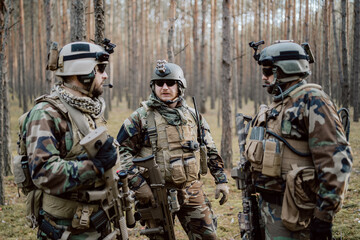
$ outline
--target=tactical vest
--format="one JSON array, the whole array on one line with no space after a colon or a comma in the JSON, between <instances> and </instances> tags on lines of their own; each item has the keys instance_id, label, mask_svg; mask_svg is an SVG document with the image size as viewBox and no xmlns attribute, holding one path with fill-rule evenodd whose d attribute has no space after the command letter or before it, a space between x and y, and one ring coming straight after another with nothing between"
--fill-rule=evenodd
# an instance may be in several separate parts
<instances>
[{"instance_id":1,"label":"tactical vest","mask_svg":"<svg viewBox=\"0 0 360 240\"><path fill-rule=\"evenodd\" d=\"M305 88L315 88L321 90L321 86L314 84L303 84L288 94L290 95L282 101L272 103L269 107L262 105L259 112L253 121L253 128L246 149L246 155L251 164L253 171L260 172L264 175L272 177L280 177L285 181L287 173L292 170L292 165L300 167L312 167L314 166L309 147L308 141L297 140L288 138L282 135L281 128L284 112L292 103L291 99L292 99L294 95ZM269 116L274 113L278 113L278 115L273 117Z\"/></svg>"},{"instance_id":2,"label":"tactical vest","mask_svg":"<svg viewBox=\"0 0 360 240\"><path fill-rule=\"evenodd\" d=\"M18 149L18 156L15 157L14 162L14 176L16 183L21 189L23 185L31 183L33 185L27 190L23 191L27 196L26 202L27 208L27 218L29 226L33 228L37 226L37 222L39 206L41 205L44 211L59 219L73 219L75 212L85 204L80 203L76 197L79 193L67 193L67 197L73 195L75 199L67 199L51 195L35 188L32 182L30 174L24 170L24 159L27 165L27 155L25 143L25 137L26 133L24 124L30 112L24 114L19 118L20 132L20 139ZM51 95L45 95L41 96L35 100L35 104L46 102L52 105L62 115L67 119L71 134L72 142L71 148L67 150L64 160L74 160L78 156L86 153L82 146L79 144L81 139L91 130L101 126L105 126L106 122L103 117L93 119L89 114L85 114L68 105L66 107L65 104L55 93ZM93 212L97 211L99 206L92 204L87 204L87 207L90 207ZM103 185L103 182L100 178L95 184L96 187Z\"/></svg>"},{"instance_id":3,"label":"tactical vest","mask_svg":"<svg viewBox=\"0 0 360 240\"><path fill-rule=\"evenodd\" d=\"M143 147L136 157L143 157L151 155L155 151L156 161L165 180L167 187L183 188L186 185L194 181L199 179L200 163L200 151L198 147L194 152L183 147L191 141L197 144L197 123L190 111L192 110L186 110L183 112L187 123L183 125L176 126L170 125L167 122L156 109L150 108L147 106L146 102L141 103L147 112L146 119L146 123L141 123L148 128L147 129L152 147Z\"/></svg>"}]
</instances>

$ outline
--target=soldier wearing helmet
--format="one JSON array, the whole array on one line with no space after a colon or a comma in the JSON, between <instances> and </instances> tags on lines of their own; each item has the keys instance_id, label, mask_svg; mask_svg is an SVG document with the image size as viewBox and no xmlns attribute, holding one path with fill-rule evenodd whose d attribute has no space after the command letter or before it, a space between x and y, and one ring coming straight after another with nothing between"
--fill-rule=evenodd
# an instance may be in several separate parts
<instances>
[{"instance_id":1,"label":"soldier wearing helmet","mask_svg":"<svg viewBox=\"0 0 360 240\"><path fill-rule=\"evenodd\" d=\"M200 171L200 153L198 139L198 127L194 109L189 107L184 99L184 95L187 85L181 66L163 61L157 61L157 66L152 74L150 84L152 91L148 100L141 103L141 107L136 110L129 118L125 120L118 134L117 139L120 144L120 153L122 167L130 172L129 182L130 188L134 191L138 206L156 205L149 183L148 174L132 164L133 157L145 157L153 154L164 178L167 190L177 190L177 195L180 206L180 210L175 213L188 235L189 239L216 239L216 218L213 212L209 201L203 190L199 175ZM216 191L215 198L219 198L221 192L223 195L220 205L227 201L228 192L227 179L223 167L223 161L219 155L211 135L209 126L202 116L200 120L201 129L203 133L207 151L207 167L214 178L216 185Z\"/></svg>"},{"instance_id":2,"label":"soldier wearing helmet","mask_svg":"<svg viewBox=\"0 0 360 240\"><path fill-rule=\"evenodd\" d=\"M103 84L108 77L105 68L109 60L109 52L101 46L86 42L75 42L65 45L60 51L54 50L50 53L48 69L56 72L56 76L60 77L61 81L53 86L51 94L42 96L36 100L36 104L27 116L24 123L25 129L26 149L31 177L36 189L28 197L30 203L27 210L31 213L28 217L33 227L39 226L38 239L101 239L109 234L109 223L96 230L90 221L91 216L100 210L99 203L84 200L87 192L95 189L100 190L105 187L102 178L103 173L114 166L117 160L117 153L113 138L109 137L99 150L96 156L90 159L80 144L80 140L91 130L106 124L103 114L105 107L105 102L100 96L103 91Z\"/></svg>"},{"instance_id":3,"label":"soldier wearing helmet","mask_svg":"<svg viewBox=\"0 0 360 240\"><path fill-rule=\"evenodd\" d=\"M308 44L299 45L291 41L278 41L263 49L260 54L255 53L259 44L249 43L255 50L254 58L262 68L262 79L268 92L273 95L273 102L269 105L261 105L259 111L252 121L252 129L245 153L250 162L255 181L256 191L260 193L260 200L261 218L265 227L265 239L281 238L296 239L332 239L332 223L335 215L341 208L347 188L353 160L351 149L335 105L319 85L307 83L305 79L311 74L309 66L314 60Z\"/></svg>"}]
</instances>

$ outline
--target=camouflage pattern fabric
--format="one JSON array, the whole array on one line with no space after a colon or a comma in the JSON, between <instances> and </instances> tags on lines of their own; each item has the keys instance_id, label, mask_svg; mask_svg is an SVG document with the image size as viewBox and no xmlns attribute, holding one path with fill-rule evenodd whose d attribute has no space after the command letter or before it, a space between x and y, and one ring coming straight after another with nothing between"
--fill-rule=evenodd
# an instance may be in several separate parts
<instances>
[{"instance_id":1,"label":"camouflage pattern fabric","mask_svg":"<svg viewBox=\"0 0 360 240\"><path fill-rule=\"evenodd\" d=\"M331 222L335 214L341 207L347 188L353 160L350 145L346 139L344 131L336 111L336 107L324 91L310 87L305 87L293 95L282 109L284 113L281 123L281 134L283 138L297 140L308 141L310 151L319 184L319 189L317 193L316 206L314 212L314 216L324 221ZM266 176L260 174L257 178L256 185L261 188L265 188L271 190L284 192L285 186L285 181L281 178L274 178ZM271 108L267 113L271 113Z\"/></svg>"},{"instance_id":2,"label":"camouflage pattern fabric","mask_svg":"<svg viewBox=\"0 0 360 240\"><path fill-rule=\"evenodd\" d=\"M137 173L137 169L133 167L132 161L133 157L139 152L141 148L146 147L151 148L151 145L147 130L147 123L146 118L147 112L144 107L140 107L134 112L126 119L121 127L117 136L117 139L120 144L119 150L122 157L121 160L122 168L129 171L129 175ZM216 183L227 183L227 179L223 169L224 166L223 161L219 154L211 135L209 126L205 119L200 114L200 120L205 132L205 143L207 147L207 153L209 158L208 162L208 166L211 174L214 178ZM182 101L181 104L183 104L186 109L192 109L187 107L185 101Z\"/></svg>"},{"instance_id":3,"label":"camouflage pattern fabric","mask_svg":"<svg viewBox=\"0 0 360 240\"><path fill-rule=\"evenodd\" d=\"M213 212L211 208L211 204L202 188L202 183L199 181L195 181L194 183L182 190L179 194L179 201L181 208L176 214L183 228L188 235L190 240L213 239L217 239L216 234L217 223L217 219Z\"/></svg>"},{"instance_id":4,"label":"camouflage pattern fabric","mask_svg":"<svg viewBox=\"0 0 360 240\"><path fill-rule=\"evenodd\" d=\"M306 240L310 239L310 233L309 229L305 229L300 231L293 232L288 230L282 223L281 216L282 206L280 205L270 203L265 201L260 197L259 204L260 205L261 217L264 222L265 228L265 239L268 240Z\"/></svg>"},{"instance_id":5,"label":"camouflage pattern fabric","mask_svg":"<svg viewBox=\"0 0 360 240\"><path fill-rule=\"evenodd\" d=\"M27 131L26 136L26 145L29 158L29 167L34 184L40 189L50 194L56 195L92 186L97 178L92 161L89 160L79 161L75 159L68 161L64 159L67 153L71 149L73 144L72 139L72 133L69 127L69 121L61 114L58 111L54 106L46 102L42 102L34 106L30 113L26 126Z\"/></svg>"},{"instance_id":6,"label":"camouflage pattern fabric","mask_svg":"<svg viewBox=\"0 0 360 240\"><path fill-rule=\"evenodd\" d=\"M25 124L26 134L26 147L29 158L29 167L32 179L36 187L51 195L58 195L84 189L92 189L97 182L101 182L94 170L94 166L92 160L78 160L74 157L73 159L68 159L68 153L71 152L73 157L74 146L75 144L72 130L74 127L66 117L58 109L48 102L40 102L33 107ZM98 239L101 235L93 229L89 229L79 234L75 233L68 239L79 239L83 240ZM38 235L38 239L47 239L46 235L39 230ZM58 223L57 228L62 229L69 225ZM77 156L85 153L83 150L74 154ZM89 122L91 128L96 122ZM86 119L92 119L88 113ZM51 212L45 214L51 214Z\"/></svg>"},{"instance_id":7,"label":"camouflage pattern fabric","mask_svg":"<svg viewBox=\"0 0 360 240\"><path fill-rule=\"evenodd\" d=\"M211 209L210 203L202 189L202 183L196 180L184 188L178 189L178 196L181 209L176 213L185 231L187 232L189 239L216 239L216 219ZM147 111L144 107L140 107L125 120L118 134L117 139L120 144L120 151L122 168L128 170L129 174L129 179L132 179L129 184L132 190L141 184L140 178L136 176L140 171L132 165L132 159L144 148L150 148L148 155L152 154L151 149L151 145L147 129L147 120L146 122ZM223 169L224 166L223 161L219 155L211 135L209 127L205 119L201 116L201 123L204 127L205 135L205 143L207 147L208 161L208 166L213 177L216 183L226 183L227 179ZM194 111L187 107L185 101L180 101L176 107L182 107L184 111Z\"/></svg>"}]
</instances>

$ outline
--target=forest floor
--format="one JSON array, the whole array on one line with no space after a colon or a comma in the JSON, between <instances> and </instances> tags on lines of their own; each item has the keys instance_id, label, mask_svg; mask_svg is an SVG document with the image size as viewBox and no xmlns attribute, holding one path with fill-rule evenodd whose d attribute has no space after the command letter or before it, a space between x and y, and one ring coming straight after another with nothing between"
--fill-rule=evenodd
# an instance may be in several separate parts
<instances>
[{"instance_id":1,"label":"forest floor","mask_svg":"<svg viewBox=\"0 0 360 240\"><path fill-rule=\"evenodd\" d=\"M333 230L333 234L336 239L360 239L360 168L358 159L360 155L360 123L351 122L351 126L350 141L354 156L354 164L350 180L350 184L342 210L336 215ZM25 223L25 198L22 194L19 198L16 185L13 181L13 176L9 176L4 178L5 188L5 205L0 206L0 240L11 239L36 239L36 230L29 229ZM214 198L215 185L212 176L208 174L202 178L207 195L218 218L218 227L217 231L219 239L240 239L239 229L237 215L241 209L241 193L236 187L235 182L230 176L229 170L227 173L229 181L230 195L228 202L221 206ZM116 138L117 133L123 122L133 111L126 109L126 103L123 102L118 104L113 105L108 122L109 133ZM221 125L219 124L217 108L211 111L209 105L208 110L204 116L208 122L211 128L212 135L219 150L221 143ZM15 104L11 106L11 126L12 148L13 155L16 155L17 129L17 118L21 115L21 111ZM239 151L236 134L233 126L233 136L232 140L233 150L233 164L235 165L239 158ZM138 222L136 227L129 230L130 239L147 239L138 233L141 226ZM187 239L186 235L177 219L175 225L177 239ZM249 104L239 111L253 116L254 110L253 105ZM192 102L188 104L192 107Z\"/></svg>"}]
</instances>

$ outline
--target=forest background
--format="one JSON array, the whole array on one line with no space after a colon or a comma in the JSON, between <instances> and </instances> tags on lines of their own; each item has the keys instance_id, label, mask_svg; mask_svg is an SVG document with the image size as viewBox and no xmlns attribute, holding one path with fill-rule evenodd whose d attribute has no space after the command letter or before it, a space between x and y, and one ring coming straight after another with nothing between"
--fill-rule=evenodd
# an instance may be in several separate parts
<instances>
[{"instance_id":1,"label":"forest background","mask_svg":"<svg viewBox=\"0 0 360 240\"><path fill-rule=\"evenodd\" d=\"M319 83L339 107L350 108L352 123L350 138L355 160L351 182L344 208L335 220L335 237L346 239L358 239L360 235L360 225L358 160L360 144L358 135L360 131L359 117L360 23L360 0L177 0L24 0L0 0L0 171L0 239L34 239L34 232L24 226L24 197L18 198L12 175L11 160L16 153L17 131L17 118L32 107L34 98L48 92L56 80L53 72L46 70L48 52L52 42L59 42L59 48L72 41L93 41L99 44L105 36L117 45L107 68L110 83L114 85L113 89L106 89L104 94L107 104L107 117L111 133L115 137L122 122L150 93L149 78L158 58L178 64L183 68L188 85L186 96L196 96L199 108L210 124L214 138L224 160L228 171L235 165L239 157L234 124L235 113L243 112L249 115L254 114L260 103L268 103L271 99L261 86L261 69L253 59L253 50L249 48L249 42L264 40L266 46L279 39L292 39L297 43L309 42L317 62L311 65L312 73L307 82ZM215 210L222 220L219 224L219 236L224 239L239 239L236 213L241 209L240 192L236 190L234 181L230 179L232 199L222 208L213 199L213 188L211 178L207 175L204 179ZM182 239L184 235L177 227L177 236Z\"/></svg>"}]
</instances>

